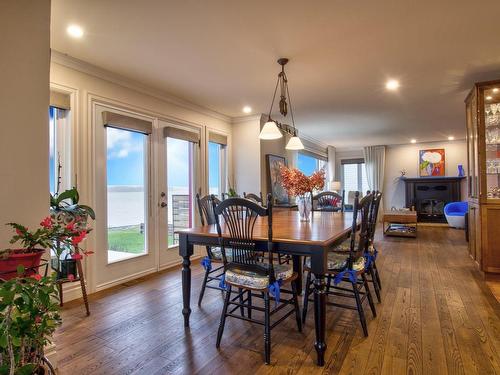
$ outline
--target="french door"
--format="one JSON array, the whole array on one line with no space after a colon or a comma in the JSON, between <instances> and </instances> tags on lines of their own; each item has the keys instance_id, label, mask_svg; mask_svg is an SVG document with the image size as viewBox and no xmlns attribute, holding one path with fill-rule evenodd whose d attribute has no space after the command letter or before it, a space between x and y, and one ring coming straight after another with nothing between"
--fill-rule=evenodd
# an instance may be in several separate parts
<instances>
[{"instance_id":1,"label":"french door","mask_svg":"<svg viewBox=\"0 0 500 375\"><path fill-rule=\"evenodd\" d=\"M162 158L160 163L159 184L161 188L160 195L159 236L159 268L165 268L179 260L178 249L178 235L174 233L179 229L192 227L196 218L196 208L195 195L200 189L200 148L201 132L199 128L183 125L175 124L160 120L159 127L161 137L159 154Z\"/></svg>"},{"instance_id":2,"label":"french door","mask_svg":"<svg viewBox=\"0 0 500 375\"><path fill-rule=\"evenodd\" d=\"M199 191L200 173L200 146L201 132L199 128L171 123L112 107L96 104L94 108L95 134L95 183L96 209L95 236L96 240L95 263L93 275L93 289L98 290L162 269L179 261L176 230L193 226L195 218L195 193Z\"/></svg>"}]
</instances>

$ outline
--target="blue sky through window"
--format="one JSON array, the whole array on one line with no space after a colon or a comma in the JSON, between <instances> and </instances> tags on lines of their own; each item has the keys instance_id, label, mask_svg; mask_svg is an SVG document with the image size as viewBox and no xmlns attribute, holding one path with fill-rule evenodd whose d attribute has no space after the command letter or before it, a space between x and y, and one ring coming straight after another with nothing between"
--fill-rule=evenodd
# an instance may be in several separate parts
<instances>
[{"instance_id":1,"label":"blue sky through window","mask_svg":"<svg viewBox=\"0 0 500 375\"><path fill-rule=\"evenodd\" d=\"M148 137L141 133L119 129L107 128L107 179L108 185L144 185L144 165L146 145L145 141Z\"/></svg>"},{"instance_id":2,"label":"blue sky through window","mask_svg":"<svg viewBox=\"0 0 500 375\"><path fill-rule=\"evenodd\" d=\"M311 156L303 154L299 152L298 155L298 166L297 164L298 169L304 173L305 175L309 176L316 171L317 167L317 159Z\"/></svg>"},{"instance_id":3,"label":"blue sky through window","mask_svg":"<svg viewBox=\"0 0 500 375\"><path fill-rule=\"evenodd\" d=\"M210 142L209 143L208 155L209 159L208 161L209 169L209 191L215 194L219 194L218 189L219 189L220 173L219 163L220 145L216 143Z\"/></svg>"}]
</instances>

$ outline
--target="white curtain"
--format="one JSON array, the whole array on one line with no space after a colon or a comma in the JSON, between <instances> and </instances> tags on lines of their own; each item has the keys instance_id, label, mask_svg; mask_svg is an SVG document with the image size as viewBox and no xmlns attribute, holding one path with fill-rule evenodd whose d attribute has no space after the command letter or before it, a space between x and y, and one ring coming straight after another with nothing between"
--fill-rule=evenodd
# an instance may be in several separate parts
<instances>
[{"instance_id":1,"label":"white curtain","mask_svg":"<svg viewBox=\"0 0 500 375\"><path fill-rule=\"evenodd\" d=\"M367 181L371 191L375 190L382 191L383 187L385 167L385 156L386 146L368 146L363 149L366 172Z\"/></svg>"}]
</instances>

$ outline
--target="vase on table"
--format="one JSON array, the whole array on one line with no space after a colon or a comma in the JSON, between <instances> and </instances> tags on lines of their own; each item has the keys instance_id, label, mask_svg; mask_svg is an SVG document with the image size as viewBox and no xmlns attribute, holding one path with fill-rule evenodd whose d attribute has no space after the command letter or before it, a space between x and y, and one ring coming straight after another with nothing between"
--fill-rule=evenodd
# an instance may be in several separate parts
<instances>
[{"instance_id":1,"label":"vase on table","mask_svg":"<svg viewBox=\"0 0 500 375\"><path fill-rule=\"evenodd\" d=\"M309 194L304 194L306 195L297 196L297 203L300 219L300 221L304 222L308 222L310 221L312 206L311 195Z\"/></svg>"}]
</instances>

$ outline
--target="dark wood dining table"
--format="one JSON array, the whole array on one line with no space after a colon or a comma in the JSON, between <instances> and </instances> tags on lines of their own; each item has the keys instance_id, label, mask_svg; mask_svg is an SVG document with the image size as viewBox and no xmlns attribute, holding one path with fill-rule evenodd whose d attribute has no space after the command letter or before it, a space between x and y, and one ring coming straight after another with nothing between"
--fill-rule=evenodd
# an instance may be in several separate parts
<instances>
[{"instance_id":1,"label":"dark wood dining table","mask_svg":"<svg viewBox=\"0 0 500 375\"><path fill-rule=\"evenodd\" d=\"M313 212L309 222L301 222L297 211L275 209L273 213L273 240L275 252L292 255L294 269L299 275L299 290L301 290L302 263L301 259L304 255L311 257L311 270L315 276L314 285L314 307L317 361L318 366L324 366L324 355L326 348L325 338L326 304L326 290L325 277L327 261L327 254L330 249L348 237L352 224L352 213L332 212ZM179 254L183 258L182 271L183 314L185 327L189 327L191 287L191 263L190 258L193 254L194 245L218 246L218 235L215 225L205 225L176 231L179 236ZM255 225L254 234L258 249L267 251L267 217L259 217ZM224 226L222 223L223 236L227 236Z\"/></svg>"}]
</instances>

